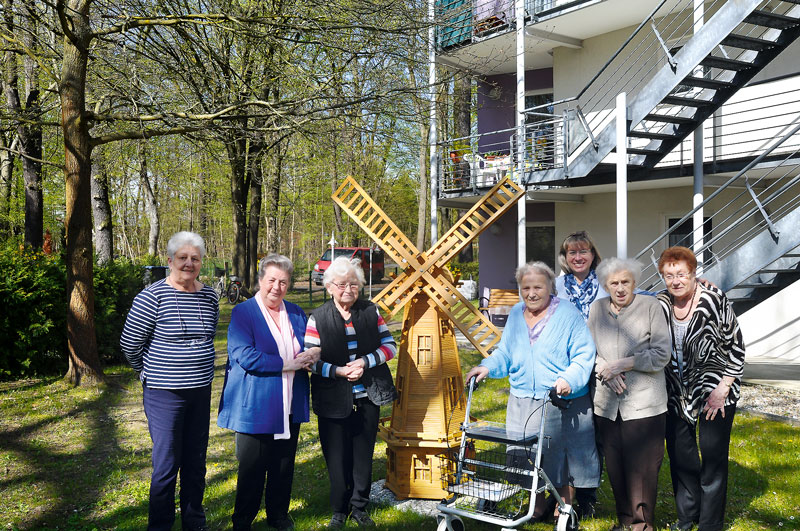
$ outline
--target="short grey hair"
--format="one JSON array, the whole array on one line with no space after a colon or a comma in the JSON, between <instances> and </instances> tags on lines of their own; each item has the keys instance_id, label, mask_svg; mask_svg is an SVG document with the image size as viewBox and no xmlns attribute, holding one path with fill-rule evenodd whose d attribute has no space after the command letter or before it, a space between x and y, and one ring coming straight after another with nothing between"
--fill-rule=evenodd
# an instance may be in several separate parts
<instances>
[{"instance_id":1,"label":"short grey hair","mask_svg":"<svg viewBox=\"0 0 800 531\"><path fill-rule=\"evenodd\" d=\"M286 272L289 276L291 278L293 274L293 269L294 269L292 261L287 257L283 255L275 253L271 253L260 260L258 266L258 279L262 280L268 267L275 267L282 271Z\"/></svg>"},{"instance_id":2,"label":"short grey hair","mask_svg":"<svg viewBox=\"0 0 800 531\"><path fill-rule=\"evenodd\" d=\"M195 247L199 252L202 259L205 255L206 251L203 238L197 233L186 231L181 231L172 235L167 244L167 254L170 259L174 259L174 254L181 248L188 245Z\"/></svg>"},{"instance_id":3,"label":"short grey hair","mask_svg":"<svg viewBox=\"0 0 800 531\"><path fill-rule=\"evenodd\" d=\"M323 283L326 287L333 282L335 278L343 278L355 275L360 288L364 286L365 282L364 273L359 259L351 259L345 256L341 256L334 259L328 268L323 272Z\"/></svg>"},{"instance_id":4,"label":"short grey hair","mask_svg":"<svg viewBox=\"0 0 800 531\"><path fill-rule=\"evenodd\" d=\"M525 276L532 274L540 274L547 277L550 287L550 294L555 296L556 290L555 273L547 264L541 261L532 261L518 267L515 274L516 281L519 286Z\"/></svg>"},{"instance_id":5,"label":"short grey hair","mask_svg":"<svg viewBox=\"0 0 800 531\"><path fill-rule=\"evenodd\" d=\"M642 272L643 266L638 260L613 257L603 260L597 267L596 272L600 285L607 291L606 285L608 278L614 274L622 272L626 272L630 273L634 281L634 285L638 285Z\"/></svg>"}]
</instances>

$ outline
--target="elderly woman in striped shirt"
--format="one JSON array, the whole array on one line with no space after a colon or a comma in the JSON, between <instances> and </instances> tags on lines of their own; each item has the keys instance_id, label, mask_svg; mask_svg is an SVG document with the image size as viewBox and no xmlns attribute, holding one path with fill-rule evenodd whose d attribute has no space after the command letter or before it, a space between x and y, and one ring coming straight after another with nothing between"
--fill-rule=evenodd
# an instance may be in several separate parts
<instances>
[{"instance_id":1,"label":"elderly woman in striped shirt","mask_svg":"<svg viewBox=\"0 0 800 531\"><path fill-rule=\"evenodd\" d=\"M328 528L343 528L348 516L360 527L375 527L374 523L366 511L372 478L372 460L378 425L380 406L392 402L397 395L387 363L396 355L397 346L376 306L370 302L359 298L358 294L365 281L361 265L339 256L324 273L323 282L333 298L311 313L304 338L306 348L321 345L321 359L312 366L311 389L313 410L317 414L320 441L327 466L331 488L330 497L333 513Z\"/></svg>"},{"instance_id":2,"label":"elderly woman in striped shirt","mask_svg":"<svg viewBox=\"0 0 800 531\"><path fill-rule=\"evenodd\" d=\"M213 289L197 280L205 252L204 240L198 235L190 232L178 232L171 237L167 245L168 261L170 272L167 278L153 283L137 295L128 314L121 338L121 348L134 370L138 373L143 386L143 403L153 446L152 457L153 471L150 484L148 530L170 530L175 520L175 489L178 472L181 476L180 498L182 530L207 530L202 501L205 487L206 453L209 433L211 384L214 372L214 338L219 315L218 298Z\"/></svg>"}]
</instances>

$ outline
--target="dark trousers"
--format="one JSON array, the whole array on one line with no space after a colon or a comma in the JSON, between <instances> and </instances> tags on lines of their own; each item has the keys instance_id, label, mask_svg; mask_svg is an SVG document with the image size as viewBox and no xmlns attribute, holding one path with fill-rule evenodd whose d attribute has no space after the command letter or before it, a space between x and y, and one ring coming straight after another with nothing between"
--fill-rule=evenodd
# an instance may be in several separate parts
<instances>
[{"instance_id":1,"label":"dark trousers","mask_svg":"<svg viewBox=\"0 0 800 531\"><path fill-rule=\"evenodd\" d=\"M249 529L260 508L262 496L264 500L268 524L273 524L288 516L291 495L295 458L300 424L290 423L290 439L274 439L274 434L256 434L236 433L235 437L237 458L239 462L235 506L232 518L234 529Z\"/></svg>"},{"instance_id":2,"label":"dark trousers","mask_svg":"<svg viewBox=\"0 0 800 531\"><path fill-rule=\"evenodd\" d=\"M700 531L718 531L723 529L727 490L728 462L730 437L736 406L725 406L725 418L718 413L713 421L705 421L705 414L701 414L697 422L699 429L681 417L668 413L666 421L666 443L670 461L670 467L679 523L686 524L693 522L697 523Z\"/></svg>"},{"instance_id":3,"label":"dark trousers","mask_svg":"<svg viewBox=\"0 0 800 531\"><path fill-rule=\"evenodd\" d=\"M368 503L372 477L372 462L379 418L379 407L371 403L367 397L355 401L354 409L348 417L340 419L318 417L319 437L323 453L326 461L331 488L330 500L333 512L349 514L352 507L364 511Z\"/></svg>"},{"instance_id":4,"label":"dark trousers","mask_svg":"<svg viewBox=\"0 0 800 531\"><path fill-rule=\"evenodd\" d=\"M623 421L620 414L614 421L599 416L595 416L595 424L599 432L599 440L605 459L607 472L615 499L617 518L622 526L630 526L634 531L655 530L654 518L659 470L663 460L666 413L650 417Z\"/></svg>"},{"instance_id":5,"label":"dark trousers","mask_svg":"<svg viewBox=\"0 0 800 531\"><path fill-rule=\"evenodd\" d=\"M152 454L153 471L150 484L148 530L170 530L175 520L175 492L177 477L180 472L180 501L182 528L186 530L204 526L206 521L202 503L205 486L206 456L209 433L211 385L189 389L153 389L145 385L143 391L143 403L153 447Z\"/></svg>"}]
</instances>

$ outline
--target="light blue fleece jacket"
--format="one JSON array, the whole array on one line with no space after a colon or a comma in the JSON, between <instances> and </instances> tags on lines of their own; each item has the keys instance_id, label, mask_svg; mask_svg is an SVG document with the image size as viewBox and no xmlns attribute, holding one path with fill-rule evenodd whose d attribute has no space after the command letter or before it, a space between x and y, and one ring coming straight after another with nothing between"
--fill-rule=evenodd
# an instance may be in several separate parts
<instances>
[{"instance_id":1,"label":"light blue fleece jacket","mask_svg":"<svg viewBox=\"0 0 800 531\"><path fill-rule=\"evenodd\" d=\"M508 375L512 394L520 398L544 398L559 376L569 383L572 393L565 398L577 398L588 393L588 383L595 360L595 346L589 329L579 311L567 301L561 301L535 344L530 344L528 328L523 315L525 306L522 301L512 308L497 349L480 364L489 369L489 378L504 378Z\"/></svg>"}]
</instances>

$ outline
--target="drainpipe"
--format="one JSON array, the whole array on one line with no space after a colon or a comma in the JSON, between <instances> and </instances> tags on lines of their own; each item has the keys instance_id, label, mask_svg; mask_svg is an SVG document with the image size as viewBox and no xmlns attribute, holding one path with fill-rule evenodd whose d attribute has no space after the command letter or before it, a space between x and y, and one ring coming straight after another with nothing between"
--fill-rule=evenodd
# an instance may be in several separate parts
<instances>
[{"instance_id":1,"label":"drainpipe","mask_svg":"<svg viewBox=\"0 0 800 531\"><path fill-rule=\"evenodd\" d=\"M525 117L524 113L525 105L525 50L524 43L525 35L524 31L525 19L525 0L515 0L516 33L516 102L517 150L517 183L524 187L525 153ZM518 265L524 265L526 261L526 195L522 196L517 205L517 259Z\"/></svg>"},{"instance_id":2,"label":"drainpipe","mask_svg":"<svg viewBox=\"0 0 800 531\"><path fill-rule=\"evenodd\" d=\"M438 137L436 114L436 98L435 29L435 0L428 0L428 16L429 22L428 39L430 103L430 121L429 138L430 160L430 227L431 245L435 244L438 239L438 167L437 147Z\"/></svg>"},{"instance_id":3,"label":"drainpipe","mask_svg":"<svg viewBox=\"0 0 800 531\"><path fill-rule=\"evenodd\" d=\"M703 192L703 132L704 126L702 122L693 133L693 209L704 201ZM704 215L703 208L699 208L693 216L693 250L698 260L698 275L702 272L703 253L700 252L704 239L704 229L703 225ZM704 22L704 5L703 0L694 0L694 33L698 33ZM701 78L703 74L701 66L695 74Z\"/></svg>"}]
</instances>

